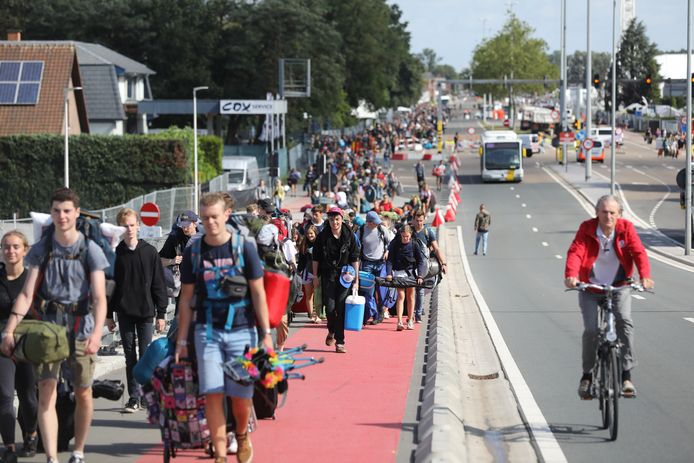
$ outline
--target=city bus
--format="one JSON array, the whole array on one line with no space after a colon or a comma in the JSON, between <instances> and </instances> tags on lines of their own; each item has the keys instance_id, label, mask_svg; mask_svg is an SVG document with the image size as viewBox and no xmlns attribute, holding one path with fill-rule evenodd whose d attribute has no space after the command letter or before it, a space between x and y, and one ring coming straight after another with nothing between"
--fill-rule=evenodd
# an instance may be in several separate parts
<instances>
[{"instance_id":1,"label":"city bus","mask_svg":"<svg viewBox=\"0 0 694 463\"><path fill-rule=\"evenodd\" d=\"M497 181L498 182L521 182L524 174L523 167L522 142L515 132L508 130L500 131L486 131L481 136L481 141L479 150L481 175L483 182Z\"/></svg>"}]
</instances>

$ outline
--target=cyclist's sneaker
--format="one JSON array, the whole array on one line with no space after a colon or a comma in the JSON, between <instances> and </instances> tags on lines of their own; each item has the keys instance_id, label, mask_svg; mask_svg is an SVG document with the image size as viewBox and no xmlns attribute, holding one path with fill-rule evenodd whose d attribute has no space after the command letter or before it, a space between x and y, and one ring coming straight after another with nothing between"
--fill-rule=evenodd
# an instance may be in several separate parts
<instances>
[{"instance_id":1,"label":"cyclist's sneaker","mask_svg":"<svg viewBox=\"0 0 694 463\"><path fill-rule=\"evenodd\" d=\"M623 383L622 393L624 397L628 398L632 398L636 396L636 390L633 384L630 380L624 380Z\"/></svg>"},{"instance_id":2,"label":"cyclist's sneaker","mask_svg":"<svg viewBox=\"0 0 694 463\"><path fill-rule=\"evenodd\" d=\"M579 398L582 400L590 400L593 398L591 394L590 388L591 386L591 381L586 379L582 379L584 380L581 380L579 385L578 392Z\"/></svg>"}]
</instances>

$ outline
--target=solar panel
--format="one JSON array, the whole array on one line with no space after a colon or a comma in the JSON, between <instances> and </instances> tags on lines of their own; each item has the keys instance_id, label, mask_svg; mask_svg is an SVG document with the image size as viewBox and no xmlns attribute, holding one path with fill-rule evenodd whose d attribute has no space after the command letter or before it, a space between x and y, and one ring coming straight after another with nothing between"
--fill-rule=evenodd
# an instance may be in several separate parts
<instances>
[{"instance_id":1,"label":"solar panel","mask_svg":"<svg viewBox=\"0 0 694 463\"><path fill-rule=\"evenodd\" d=\"M33 105L37 103L40 91L44 63L41 61L0 61L0 104L11 105Z\"/></svg>"}]
</instances>

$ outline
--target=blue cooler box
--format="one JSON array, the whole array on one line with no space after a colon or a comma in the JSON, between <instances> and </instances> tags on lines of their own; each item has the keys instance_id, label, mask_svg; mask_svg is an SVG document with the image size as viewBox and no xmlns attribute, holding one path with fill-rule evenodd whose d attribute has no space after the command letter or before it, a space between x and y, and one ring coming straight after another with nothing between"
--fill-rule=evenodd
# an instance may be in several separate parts
<instances>
[{"instance_id":1,"label":"blue cooler box","mask_svg":"<svg viewBox=\"0 0 694 463\"><path fill-rule=\"evenodd\" d=\"M365 299L363 296L355 295L351 295L346 298L345 313L345 330L356 331L361 331L364 321Z\"/></svg>"}]
</instances>

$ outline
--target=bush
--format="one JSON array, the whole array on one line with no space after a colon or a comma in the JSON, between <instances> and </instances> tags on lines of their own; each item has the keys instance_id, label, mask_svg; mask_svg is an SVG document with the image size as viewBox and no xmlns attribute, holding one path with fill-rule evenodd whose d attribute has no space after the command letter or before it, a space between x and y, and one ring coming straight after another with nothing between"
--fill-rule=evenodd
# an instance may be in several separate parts
<instances>
[{"instance_id":1,"label":"bush","mask_svg":"<svg viewBox=\"0 0 694 463\"><path fill-rule=\"evenodd\" d=\"M221 161L223 152L222 139L215 136L208 135L204 136L198 136L198 175L200 183L204 183L221 174ZM188 183L193 183L194 161L194 141L193 130L189 127L181 128L172 126L165 131L146 136L157 139L167 139L180 140L185 147L189 174L187 178Z\"/></svg>"},{"instance_id":2,"label":"bush","mask_svg":"<svg viewBox=\"0 0 694 463\"><path fill-rule=\"evenodd\" d=\"M138 136L126 136L81 135L69 137L69 162L70 184L80 195L83 209L96 209L117 205L143 194L186 184L188 172L184 146L180 140ZM64 137L57 135L21 135L0 138L0 191L4 192L0 198L0 217L10 217L14 211L21 217L27 217L30 210L45 211L49 208L48 200L53 190L64 184Z\"/></svg>"}]
</instances>

